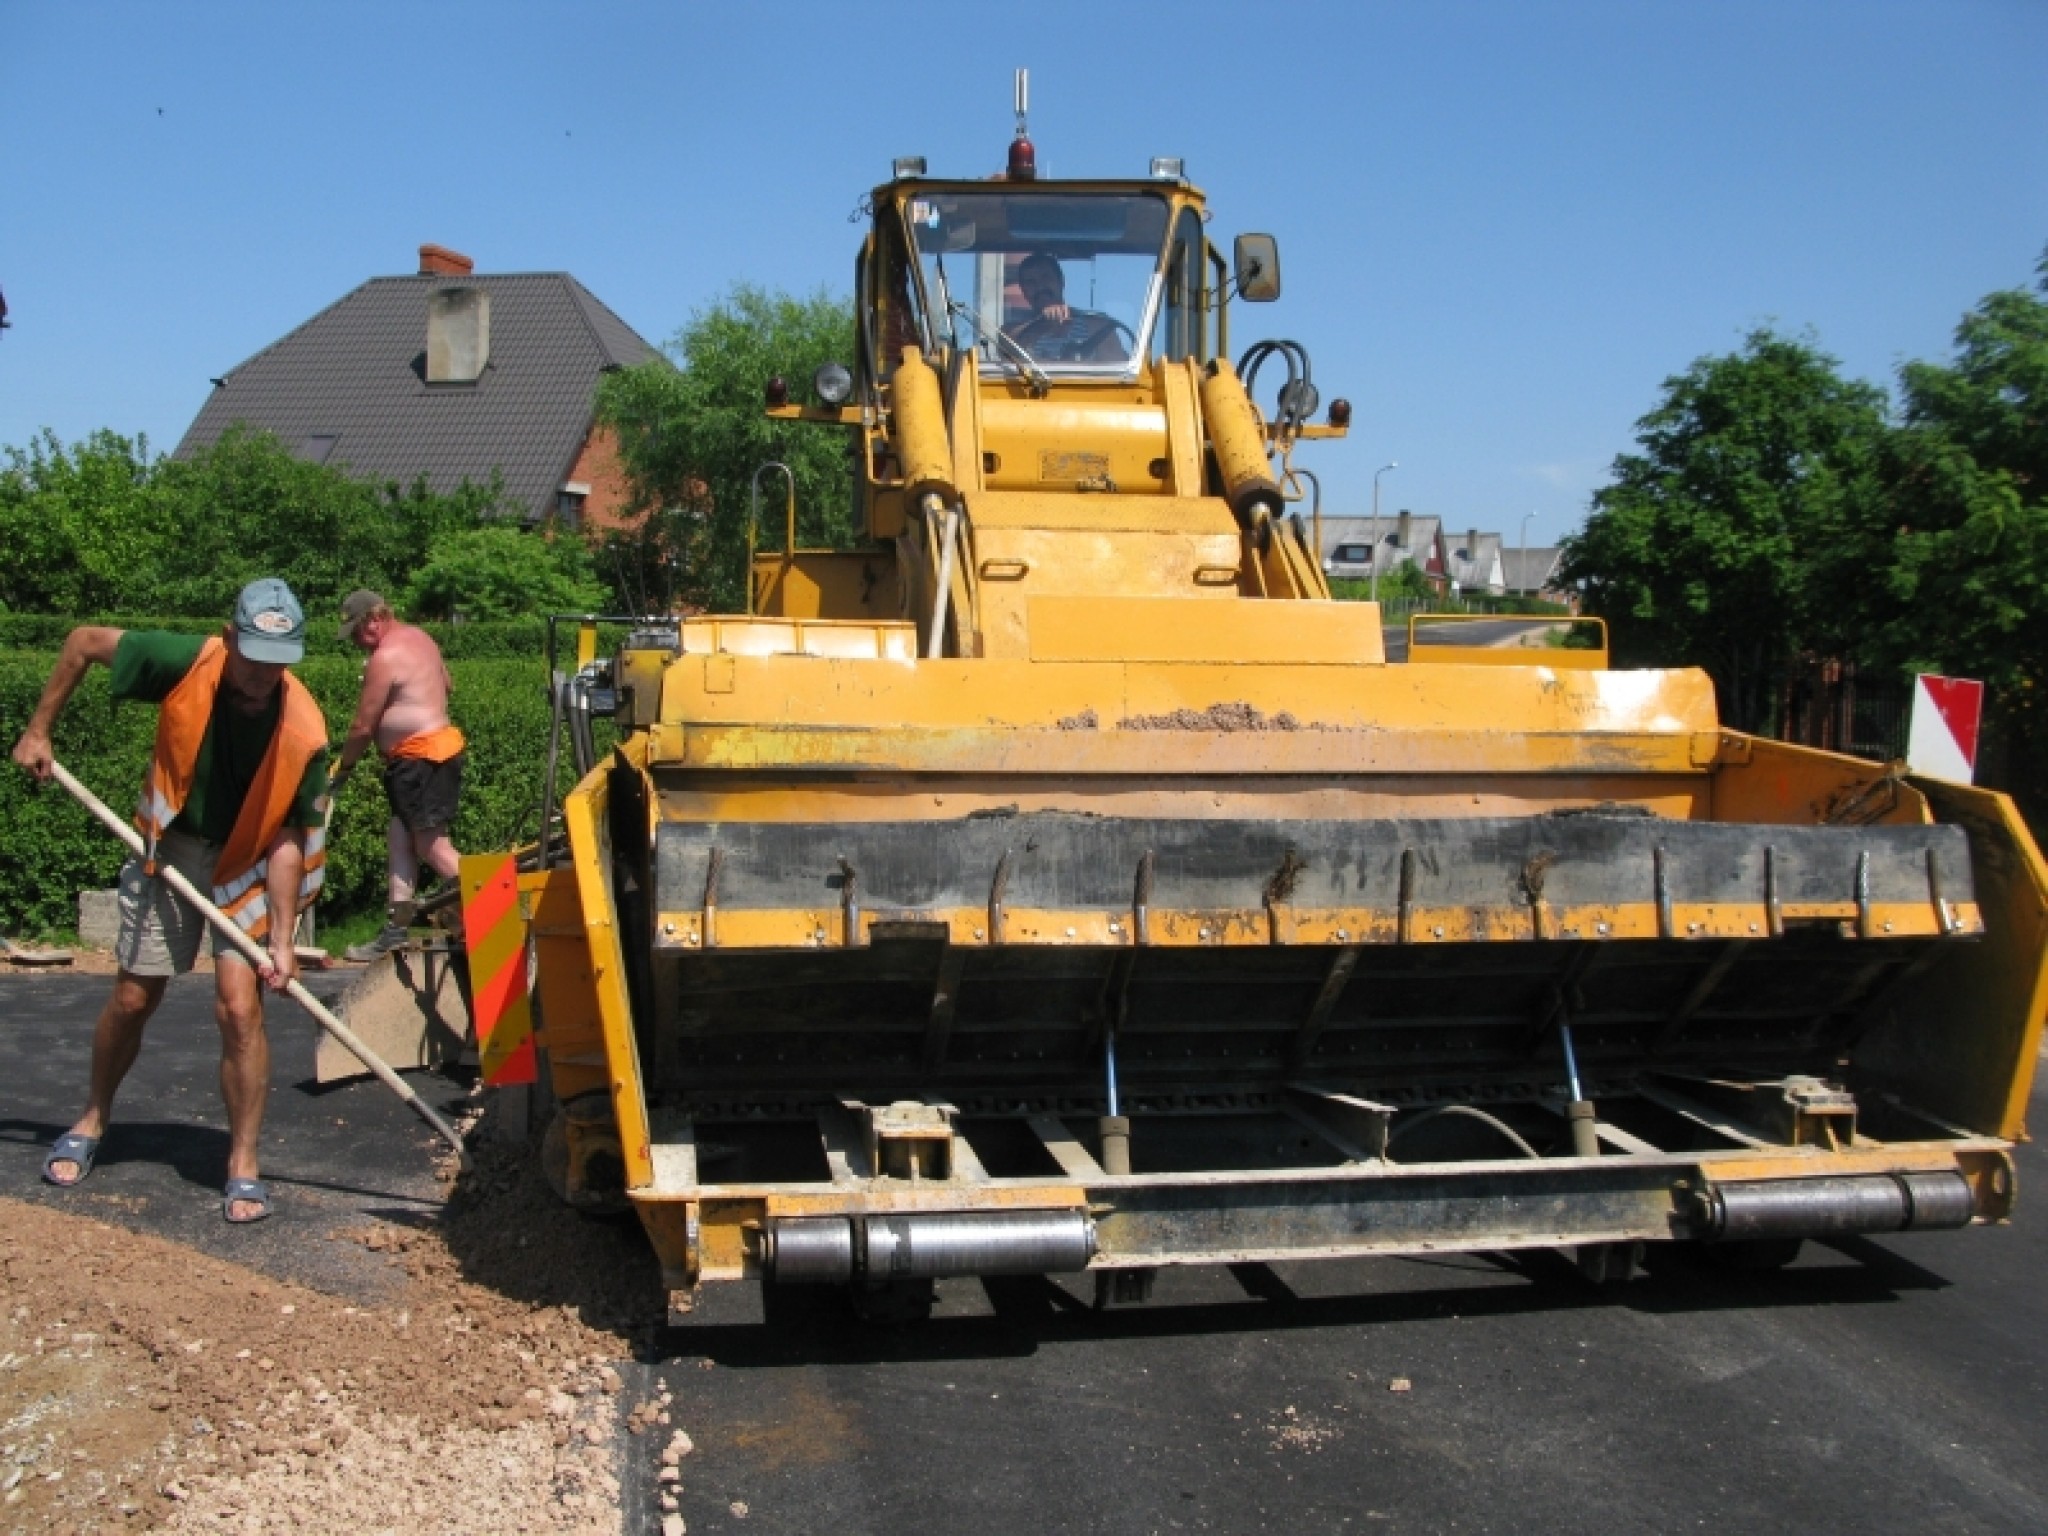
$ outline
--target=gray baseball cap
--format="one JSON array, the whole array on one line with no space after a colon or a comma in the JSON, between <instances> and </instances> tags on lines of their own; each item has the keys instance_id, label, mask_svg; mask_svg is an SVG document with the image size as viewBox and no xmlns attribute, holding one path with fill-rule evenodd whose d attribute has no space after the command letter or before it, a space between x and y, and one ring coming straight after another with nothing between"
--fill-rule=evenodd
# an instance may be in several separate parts
<instances>
[{"instance_id":1,"label":"gray baseball cap","mask_svg":"<svg viewBox=\"0 0 2048 1536\"><path fill-rule=\"evenodd\" d=\"M304 653L305 619L301 604L285 582L276 578L261 578L246 585L238 597L234 619L239 654L255 662L291 665L300 661Z\"/></svg>"}]
</instances>

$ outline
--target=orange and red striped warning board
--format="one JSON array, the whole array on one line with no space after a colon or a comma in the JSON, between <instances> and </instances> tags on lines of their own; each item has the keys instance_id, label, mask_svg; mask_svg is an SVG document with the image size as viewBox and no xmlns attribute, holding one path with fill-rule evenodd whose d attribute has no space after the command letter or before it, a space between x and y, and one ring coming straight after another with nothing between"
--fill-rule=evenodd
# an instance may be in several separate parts
<instances>
[{"instance_id":1,"label":"orange and red striped warning board","mask_svg":"<svg viewBox=\"0 0 2048 1536\"><path fill-rule=\"evenodd\" d=\"M484 1083L493 1086L532 1084L538 1079L527 971L527 925L520 909L516 860L511 854L463 856L460 864L465 940L470 962L473 1008Z\"/></svg>"}]
</instances>

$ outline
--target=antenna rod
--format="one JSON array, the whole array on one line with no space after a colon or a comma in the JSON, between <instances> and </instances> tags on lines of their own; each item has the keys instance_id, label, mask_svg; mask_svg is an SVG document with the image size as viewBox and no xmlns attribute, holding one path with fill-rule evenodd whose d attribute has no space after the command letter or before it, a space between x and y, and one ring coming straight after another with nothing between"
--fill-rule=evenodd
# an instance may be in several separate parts
<instances>
[{"instance_id":1,"label":"antenna rod","mask_svg":"<svg viewBox=\"0 0 2048 1536\"><path fill-rule=\"evenodd\" d=\"M1028 116L1029 76L1028 68L1020 68L1015 71L1014 103L1016 118L1016 133L1019 138L1028 136L1027 120Z\"/></svg>"}]
</instances>

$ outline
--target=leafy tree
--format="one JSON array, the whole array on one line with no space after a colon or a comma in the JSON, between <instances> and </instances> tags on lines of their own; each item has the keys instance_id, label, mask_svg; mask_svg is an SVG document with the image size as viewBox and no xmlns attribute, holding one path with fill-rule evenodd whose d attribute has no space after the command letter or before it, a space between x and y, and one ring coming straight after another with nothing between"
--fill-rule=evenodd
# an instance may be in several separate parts
<instances>
[{"instance_id":1,"label":"leafy tree","mask_svg":"<svg viewBox=\"0 0 2048 1536\"><path fill-rule=\"evenodd\" d=\"M133 588L137 571L150 567L163 541L150 495L150 465L146 438L129 439L103 429L70 449L47 430L25 448L7 448L5 469L0 471L0 548L8 552L0 567L0 608L24 612L94 612L120 608Z\"/></svg>"},{"instance_id":2,"label":"leafy tree","mask_svg":"<svg viewBox=\"0 0 2048 1536\"><path fill-rule=\"evenodd\" d=\"M1987 683L1989 747L2022 752L2004 777L2016 787L2037 787L2048 764L2048 257L2042 258L2036 291L2008 290L1987 296L1959 323L1952 363L1909 363L1901 371L1903 425L1886 447L1883 494L1834 544L1822 576L1850 616L1850 639L1860 659L1910 672L1935 671L1978 678Z\"/></svg>"},{"instance_id":3,"label":"leafy tree","mask_svg":"<svg viewBox=\"0 0 2048 1536\"><path fill-rule=\"evenodd\" d=\"M188 461L149 456L146 442L102 431L69 448L47 432L24 449L9 449L0 477L0 545L11 557L0 566L0 606L20 612L220 617L244 583L263 574L286 578L310 611L332 610L353 586L401 591L440 539L477 526L495 511L500 487L466 485L450 495L435 494L420 480L409 491L352 478L340 467L315 465L295 457L272 435L236 428Z\"/></svg>"},{"instance_id":4,"label":"leafy tree","mask_svg":"<svg viewBox=\"0 0 2048 1536\"><path fill-rule=\"evenodd\" d=\"M1766 728L1778 684L1796 652L1834 637L1840 624L1809 579L1816 552L1858 520L1877 494L1876 472L1890 426L1883 391L1839 376L1835 361L1807 342L1759 328L1733 354L1705 357L1665 383L1664 399L1637 423L1639 452L1618 456L1582 533L1565 540L1560 579L1583 587L1588 610L1611 620L1624 659L1703 667L1715 680L1724 718L1747 730Z\"/></svg>"},{"instance_id":5,"label":"leafy tree","mask_svg":"<svg viewBox=\"0 0 2048 1536\"><path fill-rule=\"evenodd\" d=\"M456 530L473 528L495 508L497 487L464 486L451 496L435 496L420 479L409 492L350 477L342 468L312 464L293 455L273 435L235 428L191 461L163 461L152 486L161 507L160 525L177 531L174 547L164 550L158 588L169 613L223 612L243 584L261 575L285 578L309 609L334 607L348 590L363 585L385 590L402 587L438 539Z\"/></svg>"},{"instance_id":6,"label":"leafy tree","mask_svg":"<svg viewBox=\"0 0 2048 1536\"><path fill-rule=\"evenodd\" d=\"M554 537L501 522L449 534L436 544L428 560L406 590L405 603L409 614L437 620L460 614L467 619L496 620L559 612L593 612L604 606L605 590L593 575L589 548L576 537Z\"/></svg>"},{"instance_id":7,"label":"leafy tree","mask_svg":"<svg viewBox=\"0 0 2048 1536\"><path fill-rule=\"evenodd\" d=\"M764 415L764 388L771 377L782 376L800 398L820 363L852 360L854 333L851 303L820 292L804 300L742 284L707 309L696 312L665 349L675 362L656 361L609 375L599 384L598 418L615 432L629 491L630 531L606 541L599 562L623 610L642 611L692 604L730 612L745 605L747 525L755 473L771 460L788 464L795 480L800 542L842 548L858 539L850 488L848 439L845 433L812 425L772 421ZM786 493L779 474L762 477L760 546L780 547Z\"/></svg>"}]
</instances>

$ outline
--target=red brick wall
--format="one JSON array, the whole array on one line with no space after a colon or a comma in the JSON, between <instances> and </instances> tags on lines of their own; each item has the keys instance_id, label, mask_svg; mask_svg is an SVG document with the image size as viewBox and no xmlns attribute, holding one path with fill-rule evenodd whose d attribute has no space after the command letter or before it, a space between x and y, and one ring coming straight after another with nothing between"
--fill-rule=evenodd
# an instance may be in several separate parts
<instances>
[{"instance_id":1,"label":"red brick wall","mask_svg":"<svg viewBox=\"0 0 2048 1536\"><path fill-rule=\"evenodd\" d=\"M567 479L590 486L583 508L581 527L585 533L593 536L624 525L627 488L617 457L615 437L607 427L594 424Z\"/></svg>"}]
</instances>

